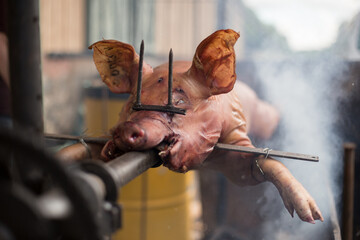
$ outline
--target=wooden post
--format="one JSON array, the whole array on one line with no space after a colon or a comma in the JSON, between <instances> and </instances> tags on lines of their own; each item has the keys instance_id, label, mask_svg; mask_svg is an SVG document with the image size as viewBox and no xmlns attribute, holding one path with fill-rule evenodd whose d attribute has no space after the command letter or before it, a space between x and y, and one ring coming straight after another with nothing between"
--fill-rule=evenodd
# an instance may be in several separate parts
<instances>
[{"instance_id":1,"label":"wooden post","mask_svg":"<svg viewBox=\"0 0 360 240\"><path fill-rule=\"evenodd\" d=\"M353 229L354 207L354 188L355 166L355 153L356 145L353 143L344 143L344 162L343 185L343 189L342 200L343 204L342 213L342 219L341 230L342 240L353 240Z\"/></svg>"}]
</instances>

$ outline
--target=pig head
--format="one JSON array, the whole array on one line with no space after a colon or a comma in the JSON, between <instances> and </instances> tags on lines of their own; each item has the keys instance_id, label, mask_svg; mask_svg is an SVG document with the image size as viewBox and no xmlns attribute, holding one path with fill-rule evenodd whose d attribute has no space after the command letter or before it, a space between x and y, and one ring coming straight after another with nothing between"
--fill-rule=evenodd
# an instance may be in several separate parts
<instances>
[{"instance_id":1,"label":"pig head","mask_svg":"<svg viewBox=\"0 0 360 240\"><path fill-rule=\"evenodd\" d=\"M102 79L111 90L116 93L131 93L128 101L120 114L120 118L117 124L112 130L112 137L102 150L102 158L109 160L127 151L157 148L165 166L174 171L183 172L198 167L212 151L216 143L219 142L252 146L247 134L244 114L250 116L251 109L244 113L239 97L247 89L243 85L234 87L236 81L234 45L240 35L232 30L218 30L201 42L197 48L192 62L173 62L173 76L172 101L175 107L186 109L186 115L182 115L155 111L135 111L131 108L135 104L138 72L139 68L139 57L132 46L115 40L106 40L100 41L90 46L94 51L94 61ZM148 64L144 63L142 71L143 75L141 97L142 104L151 105L166 105L168 93L168 63L152 69ZM270 135L277 123L277 112L271 110L264 112L274 119L273 123L267 124L267 128L262 131L265 135ZM262 115L259 119L263 119Z\"/></svg>"}]
</instances>

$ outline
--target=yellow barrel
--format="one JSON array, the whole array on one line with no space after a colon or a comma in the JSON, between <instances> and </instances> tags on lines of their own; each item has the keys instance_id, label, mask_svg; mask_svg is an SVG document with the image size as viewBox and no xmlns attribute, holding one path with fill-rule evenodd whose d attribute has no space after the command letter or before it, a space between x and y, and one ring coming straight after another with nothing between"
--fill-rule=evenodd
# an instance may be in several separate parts
<instances>
[{"instance_id":1,"label":"yellow barrel","mask_svg":"<svg viewBox=\"0 0 360 240\"><path fill-rule=\"evenodd\" d=\"M200 217L200 209L197 197L196 173L192 172L181 174L170 171L163 166L151 169L136 178L120 190L120 194L119 201L123 207L122 224L122 228L114 234L112 239L125 240L186 240L195 239L197 229L195 229L196 223ZM103 88L93 88L86 88L85 95L85 124L89 135L96 136L100 136L107 132L109 128L115 125L122 107L128 96L121 94L114 94Z\"/></svg>"}]
</instances>

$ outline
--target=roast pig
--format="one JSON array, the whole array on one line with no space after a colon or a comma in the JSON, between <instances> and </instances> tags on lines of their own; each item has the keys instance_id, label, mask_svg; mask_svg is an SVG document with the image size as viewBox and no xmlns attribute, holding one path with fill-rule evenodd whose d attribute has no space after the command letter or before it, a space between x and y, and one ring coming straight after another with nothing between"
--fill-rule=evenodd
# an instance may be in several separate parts
<instances>
[{"instance_id":1,"label":"roast pig","mask_svg":"<svg viewBox=\"0 0 360 240\"><path fill-rule=\"evenodd\" d=\"M104 83L115 93L130 93L129 98L119 117L119 121L113 128L111 132L112 137L103 148L101 154L102 158L108 161L125 152L130 151L157 148L165 166L174 171L183 172L202 167L216 169L238 185L254 185L266 181L272 182L277 188L289 213L293 216L294 209L302 220L312 223L316 220L324 220L314 200L299 182L295 179L284 165L275 159L261 157L246 153L214 151L214 147L217 142L252 147L252 143L248 136L249 126L254 133L265 138L270 136L276 127L279 117L277 111L273 107L257 98L255 93L244 84L236 81L234 45L239 37L238 33L230 29L216 31L201 42L197 48L192 62L173 62L173 74L172 101L175 107L186 109L186 115L154 111L136 111L132 108L136 100L136 91L139 66L139 56L131 45L113 40L104 40L97 42L90 46L94 52L94 62ZM168 101L168 62L153 69L149 64L143 63L143 72L141 96L141 104L152 105L166 105Z\"/></svg>"}]
</instances>

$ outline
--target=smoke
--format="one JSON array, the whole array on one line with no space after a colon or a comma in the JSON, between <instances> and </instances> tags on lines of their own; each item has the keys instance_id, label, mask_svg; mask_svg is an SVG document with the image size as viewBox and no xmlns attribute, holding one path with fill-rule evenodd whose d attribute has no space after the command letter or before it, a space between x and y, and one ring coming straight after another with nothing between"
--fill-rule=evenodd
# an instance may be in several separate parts
<instances>
[{"instance_id":1,"label":"smoke","mask_svg":"<svg viewBox=\"0 0 360 240\"><path fill-rule=\"evenodd\" d=\"M328 239L332 231L331 216L334 212L331 202L338 203L341 192L339 177L342 172L342 144L339 134L336 129L337 111L337 103L341 97L340 84L335 77L345 69L343 63L328 52L322 54L310 55L298 55L290 56L274 62L265 60L255 62L257 74L261 82L261 87L264 94L263 98L270 102L279 109L281 114L280 133L272 143L278 147L280 142L280 150L320 156L320 163L305 162L292 160L281 160L315 199L325 219L324 223L318 222L314 225L301 222L297 217L291 220L285 209L279 221L274 221L266 226L266 230L274 232L277 228L277 239L283 239L288 235L294 234L290 239Z\"/></svg>"}]
</instances>

